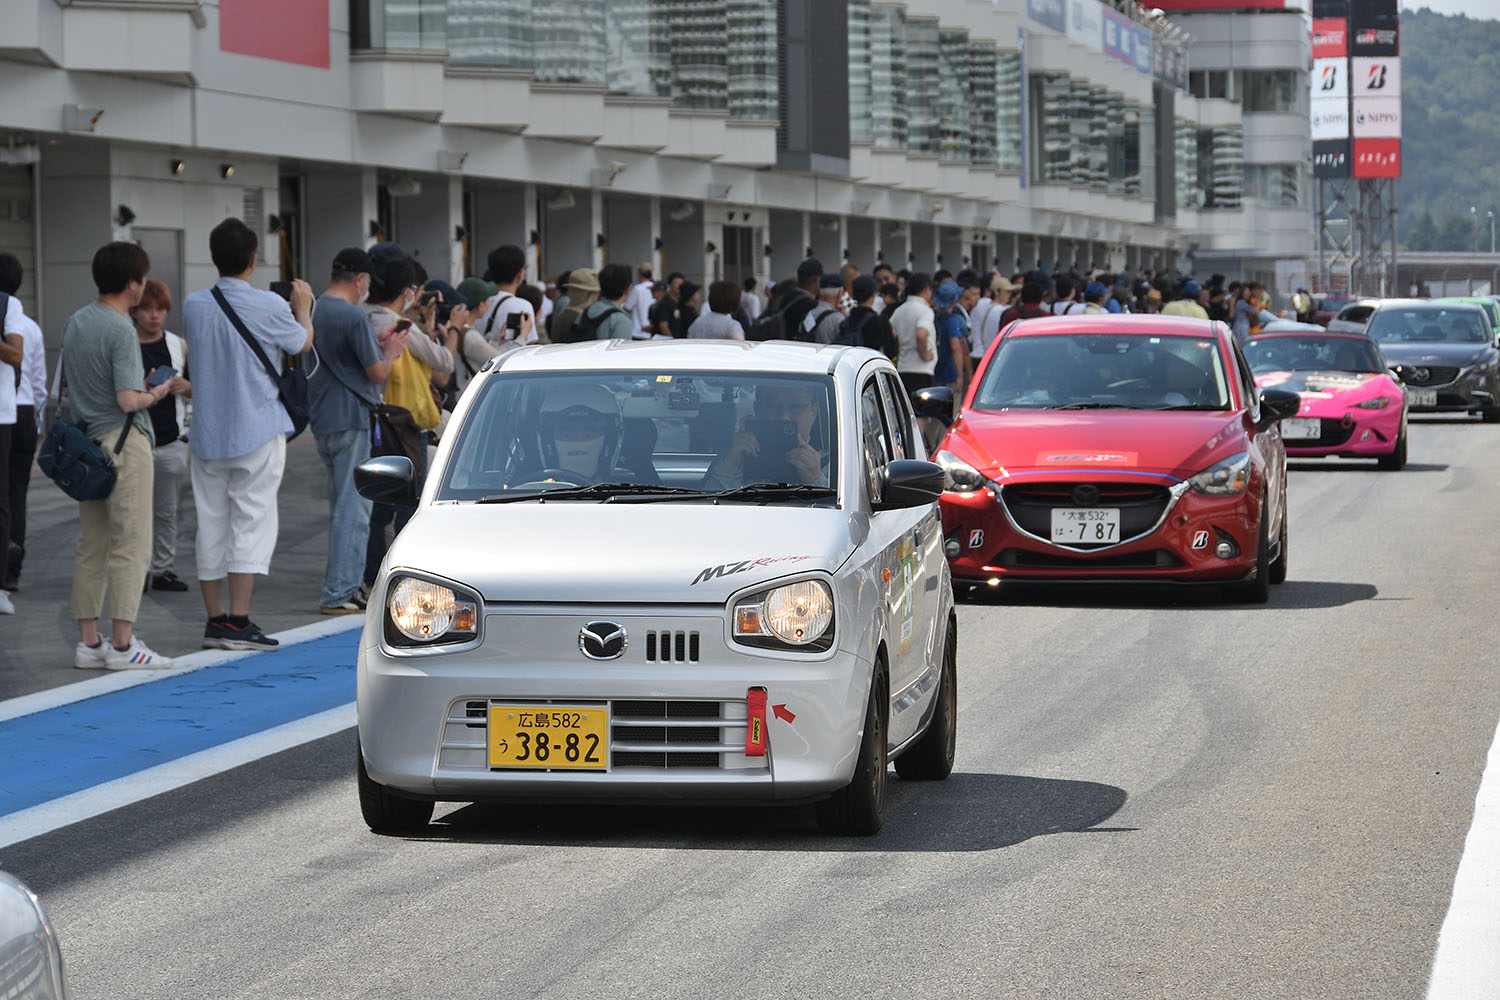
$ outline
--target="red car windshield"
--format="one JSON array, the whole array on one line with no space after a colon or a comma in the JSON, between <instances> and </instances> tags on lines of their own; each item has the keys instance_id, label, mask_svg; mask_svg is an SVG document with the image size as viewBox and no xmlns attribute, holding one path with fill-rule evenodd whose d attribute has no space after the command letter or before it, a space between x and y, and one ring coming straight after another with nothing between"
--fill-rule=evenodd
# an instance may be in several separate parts
<instances>
[{"instance_id":1,"label":"red car windshield","mask_svg":"<svg viewBox=\"0 0 1500 1000\"><path fill-rule=\"evenodd\" d=\"M1293 370L1335 371L1365 373L1383 371L1385 366L1380 362L1373 344L1361 339L1278 336L1251 339L1244 350L1254 373Z\"/></svg>"},{"instance_id":2,"label":"red car windshield","mask_svg":"<svg viewBox=\"0 0 1500 1000\"><path fill-rule=\"evenodd\" d=\"M973 409L994 411L1012 409L1078 409L1229 410L1230 390L1218 343L1213 338L1127 333L1009 336L996 347L972 402Z\"/></svg>"}]
</instances>

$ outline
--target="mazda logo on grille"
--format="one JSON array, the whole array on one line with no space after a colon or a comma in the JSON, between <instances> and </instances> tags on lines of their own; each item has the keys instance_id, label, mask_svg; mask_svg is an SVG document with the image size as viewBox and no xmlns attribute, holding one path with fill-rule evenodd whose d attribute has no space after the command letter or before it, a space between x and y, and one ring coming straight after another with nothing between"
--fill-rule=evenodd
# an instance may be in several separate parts
<instances>
[{"instance_id":1,"label":"mazda logo on grille","mask_svg":"<svg viewBox=\"0 0 1500 1000\"><path fill-rule=\"evenodd\" d=\"M1423 367L1418 367L1413 370L1413 377L1416 382L1425 382L1429 380L1431 376L1430 369Z\"/></svg>"},{"instance_id":2,"label":"mazda logo on grille","mask_svg":"<svg viewBox=\"0 0 1500 1000\"><path fill-rule=\"evenodd\" d=\"M628 642L626 630L616 622L608 621L592 621L583 626L579 634L579 648L586 657L597 660L610 660L618 658L626 651Z\"/></svg>"},{"instance_id":3,"label":"mazda logo on grille","mask_svg":"<svg viewBox=\"0 0 1500 1000\"><path fill-rule=\"evenodd\" d=\"M1098 503L1100 499L1100 492L1098 487L1092 484L1081 484L1074 487L1071 494L1072 500L1076 506L1085 507L1092 506Z\"/></svg>"}]
</instances>

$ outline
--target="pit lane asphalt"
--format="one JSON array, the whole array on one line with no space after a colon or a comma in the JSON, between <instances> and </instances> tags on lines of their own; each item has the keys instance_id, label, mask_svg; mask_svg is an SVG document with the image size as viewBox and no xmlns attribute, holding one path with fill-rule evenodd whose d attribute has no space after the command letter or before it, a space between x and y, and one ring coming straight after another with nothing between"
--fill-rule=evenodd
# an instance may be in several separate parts
<instances>
[{"instance_id":1,"label":"pit lane asphalt","mask_svg":"<svg viewBox=\"0 0 1500 1000\"><path fill-rule=\"evenodd\" d=\"M824 839L806 811L442 807L428 837L378 838L360 823L352 775L353 734L342 733L1 851L0 862L36 888L58 927L76 997L873 997L1422 997L1500 706L1493 638L1500 545L1494 530L1500 426L1420 420L1412 424L1412 466L1396 475L1353 463L1293 464L1290 578L1264 607L1229 606L1196 591L1073 588L993 595L960 609L960 729L957 771L946 784L892 784L885 830L873 840Z\"/></svg>"}]
</instances>

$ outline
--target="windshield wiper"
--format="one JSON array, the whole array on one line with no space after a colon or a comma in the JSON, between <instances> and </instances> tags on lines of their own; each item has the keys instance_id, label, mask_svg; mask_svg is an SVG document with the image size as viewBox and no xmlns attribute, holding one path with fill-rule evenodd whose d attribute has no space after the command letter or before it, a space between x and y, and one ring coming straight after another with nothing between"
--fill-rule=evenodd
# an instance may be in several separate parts
<instances>
[{"instance_id":1,"label":"windshield wiper","mask_svg":"<svg viewBox=\"0 0 1500 1000\"><path fill-rule=\"evenodd\" d=\"M1180 404L1178 405L1171 405L1149 408L1154 411L1223 411L1225 407L1218 404Z\"/></svg>"},{"instance_id":2,"label":"windshield wiper","mask_svg":"<svg viewBox=\"0 0 1500 1000\"><path fill-rule=\"evenodd\" d=\"M660 495L664 496L683 495L702 496L701 491L687 488L638 483L612 482L545 490L507 492L483 497L474 502L481 504L496 504L534 500L545 501L551 499L583 499L602 498L606 500L619 496Z\"/></svg>"},{"instance_id":3,"label":"windshield wiper","mask_svg":"<svg viewBox=\"0 0 1500 1000\"><path fill-rule=\"evenodd\" d=\"M833 487L811 484L767 483L754 483L732 489L721 491L712 495L718 500L770 499L790 498L811 498L835 496L837 491Z\"/></svg>"},{"instance_id":4,"label":"windshield wiper","mask_svg":"<svg viewBox=\"0 0 1500 1000\"><path fill-rule=\"evenodd\" d=\"M1060 406L1050 407L1048 409L1063 410L1101 409L1112 408L1133 409L1138 408L1127 404L1100 402L1077 402Z\"/></svg>"}]
</instances>

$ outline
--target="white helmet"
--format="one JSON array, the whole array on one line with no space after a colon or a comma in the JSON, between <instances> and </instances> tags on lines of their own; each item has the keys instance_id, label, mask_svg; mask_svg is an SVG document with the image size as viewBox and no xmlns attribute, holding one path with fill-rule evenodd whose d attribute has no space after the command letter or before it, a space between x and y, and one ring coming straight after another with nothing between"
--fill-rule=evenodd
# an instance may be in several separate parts
<instances>
[{"instance_id":1,"label":"white helmet","mask_svg":"<svg viewBox=\"0 0 1500 1000\"><path fill-rule=\"evenodd\" d=\"M619 404L614 395L604 385L567 383L550 390L539 410L540 441L544 462L547 466L575 472L593 481L600 481L611 474L619 451L622 422Z\"/></svg>"}]
</instances>

